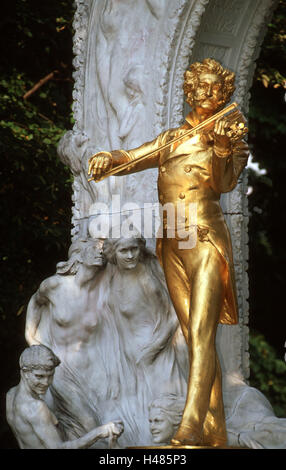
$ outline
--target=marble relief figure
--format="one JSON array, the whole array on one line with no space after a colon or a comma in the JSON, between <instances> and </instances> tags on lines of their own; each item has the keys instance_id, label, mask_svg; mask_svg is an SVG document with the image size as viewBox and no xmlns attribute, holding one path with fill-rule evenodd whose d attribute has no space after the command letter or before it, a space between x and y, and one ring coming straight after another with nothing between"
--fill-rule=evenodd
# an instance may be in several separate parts
<instances>
[{"instance_id":1,"label":"marble relief figure","mask_svg":"<svg viewBox=\"0 0 286 470\"><path fill-rule=\"evenodd\" d=\"M21 376L20 382L17 386L12 388L7 394L7 420L13 431L21 449L84 449L90 447L99 440L109 438L112 445L123 431L123 426L121 422L109 423L94 429L77 439L67 440L63 438L56 415L49 408L44 399L46 392L52 383L56 367L61 363L59 359L48 347L41 345L34 345L24 350L20 357L19 361Z\"/></svg>"},{"instance_id":2,"label":"marble relief figure","mask_svg":"<svg viewBox=\"0 0 286 470\"><path fill-rule=\"evenodd\" d=\"M148 405L160 392L184 394L186 390L186 374L187 352L174 310L169 298L162 270L155 256L146 247L146 240L137 234L133 237L101 240L90 239L74 241L69 250L69 260L57 264L57 273L44 281L28 303L26 325L26 338L29 345L44 345L54 351L60 361L46 396L47 403L56 416L65 439L74 439L107 422L124 422L124 430L116 445L125 447L134 445L134 435L140 444L152 443L152 435L149 428ZM102 438L91 444L93 448L107 447Z\"/></svg>"}]
</instances>

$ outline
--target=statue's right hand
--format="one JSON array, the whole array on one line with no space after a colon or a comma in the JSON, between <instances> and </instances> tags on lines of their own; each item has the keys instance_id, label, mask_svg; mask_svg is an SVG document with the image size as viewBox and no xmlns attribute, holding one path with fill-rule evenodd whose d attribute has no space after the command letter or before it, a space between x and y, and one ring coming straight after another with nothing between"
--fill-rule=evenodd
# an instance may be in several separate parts
<instances>
[{"instance_id":1,"label":"statue's right hand","mask_svg":"<svg viewBox=\"0 0 286 470\"><path fill-rule=\"evenodd\" d=\"M124 430L124 426L122 422L120 421L113 421L115 422L110 422L101 426L99 429L100 429L100 437L103 438L117 438L122 434Z\"/></svg>"},{"instance_id":2,"label":"statue's right hand","mask_svg":"<svg viewBox=\"0 0 286 470\"><path fill-rule=\"evenodd\" d=\"M88 161L89 166L88 167L88 175L91 175L91 179L96 179L107 172L112 168L112 154L109 152L102 151L93 155Z\"/></svg>"}]
</instances>

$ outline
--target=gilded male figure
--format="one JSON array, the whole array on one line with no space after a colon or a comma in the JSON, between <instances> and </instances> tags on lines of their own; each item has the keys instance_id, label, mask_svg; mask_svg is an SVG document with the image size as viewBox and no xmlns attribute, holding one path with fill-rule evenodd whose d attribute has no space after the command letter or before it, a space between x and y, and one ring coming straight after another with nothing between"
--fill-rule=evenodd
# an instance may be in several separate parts
<instances>
[{"instance_id":1,"label":"gilded male figure","mask_svg":"<svg viewBox=\"0 0 286 470\"><path fill-rule=\"evenodd\" d=\"M192 109L181 127L165 131L152 141L132 150L117 150L110 153L98 153L89 160L89 173L96 179L111 169L123 163L130 162L151 151L159 149L155 154L145 160L133 165L119 175L131 173L155 167L159 167L158 192L161 204L172 203L176 207L183 202L187 205L197 203L197 242L195 247L190 249L180 249L180 238L177 230L174 237L168 238L165 229L162 239L158 240L157 253L163 267L169 292L189 348L190 367L187 397L181 423L172 440L172 445L211 446L226 446L226 430L223 404L220 367L215 346L215 340L218 323L235 324L238 320L238 312L234 276L231 241L219 202L221 193L230 192L236 185L240 174L247 163L248 155L248 147L235 133L230 132L228 118L221 118L205 132L199 134L196 138L186 137L167 149L160 151L159 147L179 136L224 108L230 100L234 90L235 75L212 59L206 59L201 63L193 63L185 73L184 91L188 102ZM192 224L186 217L186 229Z\"/></svg>"}]
</instances>

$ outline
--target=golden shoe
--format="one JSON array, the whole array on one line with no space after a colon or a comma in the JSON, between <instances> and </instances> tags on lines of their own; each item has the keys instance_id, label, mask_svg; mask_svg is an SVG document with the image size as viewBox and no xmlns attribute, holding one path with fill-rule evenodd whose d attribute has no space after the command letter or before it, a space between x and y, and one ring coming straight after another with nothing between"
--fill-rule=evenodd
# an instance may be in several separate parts
<instances>
[{"instance_id":1,"label":"golden shoe","mask_svg":"<svg viewBox=\"0 0 286 470\"><path fill-rule=\"evenodd\" d=\"M182 424L177 431L171 441L171 444L175 446L198 446L202 445L202 436L195 432L191 426L185 425Z\"/></svg>"}]
</instances>

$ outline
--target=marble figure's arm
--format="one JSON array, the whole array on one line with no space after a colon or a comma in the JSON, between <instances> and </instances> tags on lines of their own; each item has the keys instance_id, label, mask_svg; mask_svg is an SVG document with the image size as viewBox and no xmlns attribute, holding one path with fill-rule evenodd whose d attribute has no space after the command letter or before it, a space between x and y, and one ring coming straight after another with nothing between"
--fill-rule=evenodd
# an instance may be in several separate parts
<instances>
[{"instance_id":1,"label":"marble figure's arm","mask_svg":"<svg viewBox=\"0 0 286 470\"><path fill-rule=\"evenodd\" d=\"M50 301L49 296L49 292L57 285L57 281L55 280L55 276L47 279L42 282L38 290L31 298L28 305L27 310L26 318L25 335L26 340L29 345L40 344L40 343L36 338L36 333L41 320L42 315L44 310L43 307L48 305Z\"/></svg>"}]
</instances>

